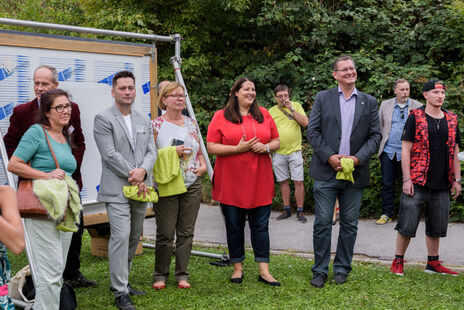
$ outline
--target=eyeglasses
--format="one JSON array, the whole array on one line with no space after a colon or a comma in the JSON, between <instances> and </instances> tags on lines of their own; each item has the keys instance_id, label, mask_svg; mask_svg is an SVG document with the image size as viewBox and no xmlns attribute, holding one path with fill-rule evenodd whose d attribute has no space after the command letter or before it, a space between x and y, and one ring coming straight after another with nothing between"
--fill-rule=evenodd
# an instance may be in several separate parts
<instances>
[{"instance_id":1,"label":"eyeglasses","mask_svg":"<svg viewBox=\"0 0 464 310\"><path fill-rule=\"evenodd\" d=\"M340 70L338 69L337 69L333 71L337 71L345 73L349 71L354 71L352 72L356 71L356 68L354 67L348 67L350 68L345 68Z\"/></svg>"},{"instance_id":2,"label":"eyeglasses","mask_svg":"<svg viewBox=\"0 0 464 310\"><path fill-rule=\"evenodd\" d=\"M289 96L287 95L280 95L275 97L279 98L277 99L282 99L289 98Z\"/></svg>"},{"instance_id":3,"label":"eyeglasses","mask_svg":"<svg viewBox=\"0 0 464 310\"><path fill-rule=\"evenodd\" d=\"M66 109L67 111L71 111L72 109L72 108L70 104L65 104L67 105L60 105L52 107L51 108L51 109L55 109L57 111L55 112L61 113Z\"/></svg>"},{"instance_id":4,"label":"eyeglasses","mask_svg":"<svg viewBox=\"0 0 464 310\"><path fill-rule=\"evenodd\" d=\"M186 97L186 95L168 95L165 97L169 97L174 98L178 100L179 99L185 99Z\"/></svg>"}]
</instances>

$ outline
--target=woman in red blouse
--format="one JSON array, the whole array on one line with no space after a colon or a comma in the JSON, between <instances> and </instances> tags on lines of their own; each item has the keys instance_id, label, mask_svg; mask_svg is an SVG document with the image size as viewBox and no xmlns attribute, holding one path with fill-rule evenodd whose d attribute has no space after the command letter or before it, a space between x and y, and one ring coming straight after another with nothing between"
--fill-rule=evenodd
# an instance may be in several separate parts
<instances>
[{"instance_id":1,"label":"woman in red blouse","mask_svg":"<svg viewBox=\"0 0 464 310\"><path fill-rule=\"evenodd\" d=\"M220 203L225 220L230 260L234 265L234 271L229 281L241 284L243 277L242 263L245 257L244 242L244 234L245 220L247 215L251 234L251 241L255 256L255 260L259 266L259 281L275 286L281 286L269 272L269 237L268 228L270 212L270 207L274 194L274 180L270 153L281 147L277 129L274 121L266 109L259 106L256 100L255 84L249 79L244 77L237 80L232 88L225 108L216 112L208 128L207 141L208 152L212 155L217 155L214 172L212 197Z\"/></svg>"}]
</instances>

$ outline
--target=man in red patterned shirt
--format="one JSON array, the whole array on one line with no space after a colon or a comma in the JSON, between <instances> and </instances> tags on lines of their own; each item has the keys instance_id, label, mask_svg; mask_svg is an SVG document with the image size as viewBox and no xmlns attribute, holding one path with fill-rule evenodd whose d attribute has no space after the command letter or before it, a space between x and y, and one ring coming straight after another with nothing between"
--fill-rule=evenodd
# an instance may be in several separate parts
<instances>
[{"instance_id":1,"label":"man in red patterned shirt","mask_svg":"<svg viewBox=\"0 0 464 310\"><path fill-rule=\"evenodd\" d=\"M447 232L449 208L450 204L450 189L453 199L457 198L461 191L461 178L460 163L458 158L460 138L456 114L442 108L445 97L445 86L443 82L438 80L429 80L424 84L423 95L426 100L426 106L412 110L404 127L402 138L402 151L403 191L400 201L400 207L397 227L396 256L393 261L390 269L392 273L403 276L404 256L410 241L415 235L424 206L425 208L426 242L428 257L426 272L457 276L459 274L443 266L439 260L439 245L440 237L445 237Z\"/></svg>"}]
</instances>

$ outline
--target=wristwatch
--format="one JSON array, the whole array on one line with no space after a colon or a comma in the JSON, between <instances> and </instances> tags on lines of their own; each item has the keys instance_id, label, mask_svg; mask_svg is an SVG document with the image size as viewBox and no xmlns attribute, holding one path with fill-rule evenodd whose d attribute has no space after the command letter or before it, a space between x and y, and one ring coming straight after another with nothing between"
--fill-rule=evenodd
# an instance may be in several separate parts
<instances>
[{"instance_id":1,"label":"wristwatch","mask_svg":"<svg viewBox=\"0 0 464 310\"><path fill-rule=\"evenodd\" d=\"M265 144L267 145L265 145L267 153L270 153L271 151L269 145Z\"/></svg>"},{"instance_id":2,"label":"wristwatch","mask_svg":"<svg viewBox=\"0 0 464 310\"><path fill-rule=\"evenodd\" d=\"M296 109L292 107L291 109L290 107L290 111L293 113L295 110Z\"/></svg>"},{"instance_id":3,"label":"wristwatch","mask_svg":"<svg viewBox=\"0 0 464 310\"><path fill-rule=\"evenodd\" d=\"M461 183L461 178L457 178L456 177L455 182Z\"/></svg>"}]
</instances>

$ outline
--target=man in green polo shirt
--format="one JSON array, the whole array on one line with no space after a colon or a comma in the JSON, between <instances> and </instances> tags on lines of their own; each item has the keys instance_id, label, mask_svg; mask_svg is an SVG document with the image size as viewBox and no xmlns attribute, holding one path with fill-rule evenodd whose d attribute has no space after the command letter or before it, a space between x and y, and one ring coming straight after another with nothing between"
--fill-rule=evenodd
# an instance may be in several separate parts
<instances>
[{"instance_id":1,"label":"man in green polo shirt","mask_svg":"<svg viewBox=\"0 0 464 310\"><path fill-rule=\"evenodd\" d=\"M290 101L290 91L287 85L281 84L274 89L274 95L277 105L273 106L269 111L275 122L279 133L281 144L280 149L276 151L273 157L273 164L274 172L277 181L280 185L284 209L282 213L277 219L280 220L285 219L291 216L290 196L291 198L289 183L290 175L295 187L295 198L297 206L297 220L304 223L307 221L303 213L304 196L305 192L304 188L303 161L301 150L302 136L301 131L301 127L305 128L308 124L308 118L303 109L299 103Z\"/></svg>"}]
</instances>

